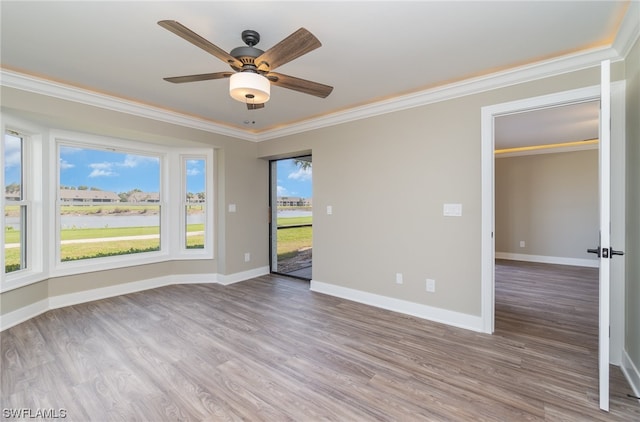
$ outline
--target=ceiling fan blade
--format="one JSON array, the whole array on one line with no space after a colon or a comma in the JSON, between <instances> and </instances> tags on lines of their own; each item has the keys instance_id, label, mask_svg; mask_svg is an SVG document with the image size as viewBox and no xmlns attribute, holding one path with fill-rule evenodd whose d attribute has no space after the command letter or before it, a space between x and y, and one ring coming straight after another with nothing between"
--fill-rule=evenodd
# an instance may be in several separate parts
<instances>
[{"instance_id":1,"label":"ceiling fan blade","mask_svg":"<svg viewBox=\"0 0 640 422\"><path fill-rule=\"evenodd\" d=\"M247 103L247 106L248 110L254 110L264 108L264 103L256 103L258 104L251 103Z\"/></svg>"},{"instance_id":2,"label":"ceiling fan blade","mask_svg":"<svg viewBox=\"0 0 640 422\"><path fill-rule=\"evenodd\" d=\"M231 65L238 67L242 67L242 63L237 59L215 45L178 22L171 20L164 20L157 22L160 26L170 31L189 42L213 55L223 61Z\"/></svg>"},{"instance_id":3,"label":"ceiling fan blade","mask_svg":"<svg viewBox=\"0 0 640 422\"><path fill-rule=\"evenodd\" d=\"M270 81L274 85L293 90L312 95L322 98L326 98L332 91L333 87L315 82L299 78L278 73L268 73L266 76Z\"/></svg>"},{"instance_id":4,"label":"ceiling fan blade","mask_svg":"<svg viewBox=\"0 0 640 422\"><path fill-rule=\"evenodd\" d=\"M227 78L231 76L234 72L218 72L212 73L191 75L172 77L162 78L166 81L174 83L180 83L201 81L218 79Z\"/></svg>"},{"instance_id":5,"label":"ceiling fan blade","mask_svg":"<svg viewBox=\"0 0 640 422\"><path fill-rule=\"evenodd\" d=\"M259 70L264 71L270 71L321 46L320 41L305 28L301 28L287 37L255 59L255 63Z\"/></svg>"}]
</instances>

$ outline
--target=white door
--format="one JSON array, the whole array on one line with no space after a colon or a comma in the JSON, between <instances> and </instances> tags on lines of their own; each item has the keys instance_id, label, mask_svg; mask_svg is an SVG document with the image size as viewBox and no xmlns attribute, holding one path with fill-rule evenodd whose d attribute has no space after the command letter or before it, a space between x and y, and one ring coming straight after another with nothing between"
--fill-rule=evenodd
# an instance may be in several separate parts
<instances>
[{"instance_id":1,"label":"white door","mask_svg":"<svg viewBox=\"0 0 640 422\"><path fill-rule=\"evenodd\" d=\"M609 411L609 373L610 351L610 261L613 256L622 254L622 252L613 250L611 243L611 214L610 207L611 191L611 101L610 60L601 62L601 102L600 125L599 170L600 218L600 243L596 249L590 249L589 252L597 253L599 260L599 403L602 410Z\"/></svg>"}]
</instances>

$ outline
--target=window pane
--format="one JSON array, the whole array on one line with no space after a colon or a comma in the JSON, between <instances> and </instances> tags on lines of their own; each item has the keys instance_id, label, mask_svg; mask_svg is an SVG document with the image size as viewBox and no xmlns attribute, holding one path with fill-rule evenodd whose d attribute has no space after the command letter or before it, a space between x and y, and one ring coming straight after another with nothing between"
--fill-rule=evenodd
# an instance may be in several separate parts
<instances>
[{"instance_id":1,"label":"window pane","mask_svg":"<svg viewBox=\"0 0 640 422\"><path fill-rule=\"evenodd\" d=\"M185 247L189 249L201 249L205 247L204 241L205 223L205 210L206 196L205 198L206 176L205 171L207 162L203 159L191 159L186 161L186 195L185 220L186 224L185 231L186 236L185 241Z\"/></svg>"},{"instance_id":2,"label":"window pane","mask_svg":"<svg viewBox=\"0 0 640 422\"><path fill-rule=\"evenodd\" d=\"M23 159L23 141L20 137L5 133L4 159L5 199L9 201L19 201L23 199L23 167L22 163Z\"/></svg>"},{"instance_id":3,"label":"window pane","mask_svg":"<svg viewBox=\"0 0 640 422\"><path fill-rule=\"evenodd\" d=\"M108 256L140 253L160 250L160 157L62 146L60 150L59 168L61 185L59 190L60 212L60 260L65 261L96 258Z\"/></svg>"},{"instance_id":4,"label":"window pane","mask_svg":"<svg viewBox=\"0 0 640 422\"><path fill-rule=\"evenodd\" d=\"M5 207L4 211L5 219L5 274L26 268L26 251L25 247L26 231L26 206L12 205Z\"/></svg>"},{"instance_id":5,"label":"window pane","mask_svg":"<svg viewBox=\"0 0 640 422\"><path fill-rule=\"evenodd\" d=\"M5 274L27 268L26 245L27 207L24 202L23 159L23 139L19 136L5 132L4 141L4 164L5 198L6 204L4 208L5 228Z\"/></svg>"}]
</instances>

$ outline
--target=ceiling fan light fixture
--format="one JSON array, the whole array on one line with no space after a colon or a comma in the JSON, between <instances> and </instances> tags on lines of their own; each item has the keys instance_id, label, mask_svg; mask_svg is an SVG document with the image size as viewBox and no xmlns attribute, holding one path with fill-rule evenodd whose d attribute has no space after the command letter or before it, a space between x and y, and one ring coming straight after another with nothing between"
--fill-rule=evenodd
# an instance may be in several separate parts
<instances>
[{"instance_id":1,"label":"ceiling fan light fixture","mask_svg":"<svg viewBox=\"0 0 640 422\"><path fill-rule=\"evenodd\" d=\"M239 72L231 75L229 89L230 96L236 100L245 103L249 103L262 104L268 101L270 97L270 83L267 78L257 73L249 72Z\"/></svg>"}]
</instances>

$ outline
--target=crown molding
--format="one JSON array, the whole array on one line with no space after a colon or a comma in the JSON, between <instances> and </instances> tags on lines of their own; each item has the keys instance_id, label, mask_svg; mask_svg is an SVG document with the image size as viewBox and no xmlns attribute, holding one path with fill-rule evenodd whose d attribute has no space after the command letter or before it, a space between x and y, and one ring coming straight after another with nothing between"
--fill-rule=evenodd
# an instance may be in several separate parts
<instances>
[{"instance_id":1,"label":"crown molding","mask_svg":"<svg viewBox=\"0 0 640 422\"><path fill-rule=\"evenodd\" d=\"M596 150L600 147L597 143L595 144L580 145L566 146L562 146L546 148L542 148L531 150L527 150L511 152L501 153L495 153L495 159L500 159L524 156L547 154L552 154L568 152L572 152L590 150Z\"/></svg>"},{"instance_id":2,"label":"crown molding","mask_svg":"<svg viewBox=\"0 0 640 422\"><path fill-rule=\"evenodd\" d=\"M426 105L446 100L484 92L496 89L593 67L599 66L601 61L609 59L613 61L617 61L622 59L614 49L608 47L595 49L580 53L566 56L515 68L481 77L469 79L454 83L350 109L311 120L268 131L258 132L259 142L349 122L388 113Z\"/></svg>"},{"instance_id":3,"label":"crown molding","mask_svg":"<svg viewBox=\"0 0 640 422\"><path fill-rule=\"evenodd\" d=\"M195 129L246 140L257 141L256 136L243 130L236 129L214 123L207 120L128 100L76 87L14 71L0 68L0 85L25 91L97 107L109 110L174 124Z\"/></svg>"},{"instance_id":4,"label":"crown molding","mask_svg":"<svg viewBox=\"0 0 640 422\"><path fill-rule=\"evenodd\" d=\"M626 57L635 43L640 37L640 1L630 1L624 18L613 44L613 47L622 58Z\"/></svg>"},{"instance_id":5,"label":"crown molding","mask_svg":"<svg viewBox=\"0 0 640 422\"><path fill-rule=\"evenodd\" d=\"M565 56L480 77L470 79L353 108L276 129L257 132L251 132L214 123L210 121L104 94L0 68L0 85L97 107L138 116L253 142L260 142L398 111L474 94L597 66L603 60L609 59L615 61L622 59L616 49L608 47L591 50L577 54ZM632 22L623 30L627 39L620 48L633 44L630 40L640 31Z\"/></svg>"}]
</instances>

